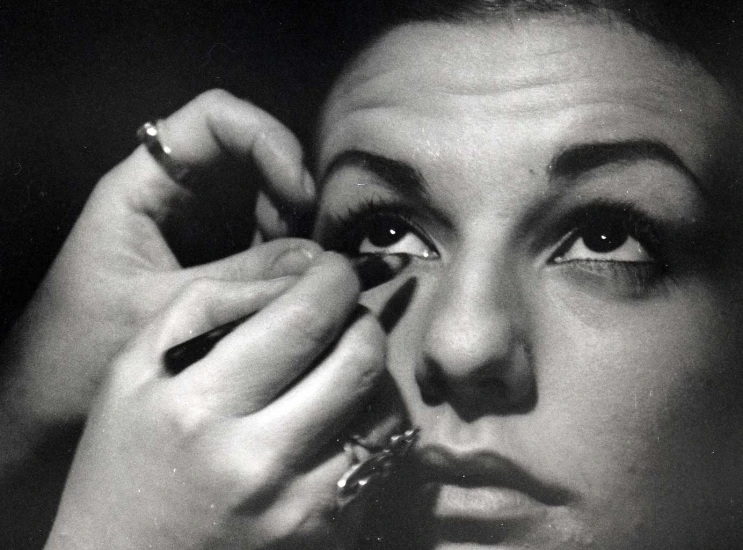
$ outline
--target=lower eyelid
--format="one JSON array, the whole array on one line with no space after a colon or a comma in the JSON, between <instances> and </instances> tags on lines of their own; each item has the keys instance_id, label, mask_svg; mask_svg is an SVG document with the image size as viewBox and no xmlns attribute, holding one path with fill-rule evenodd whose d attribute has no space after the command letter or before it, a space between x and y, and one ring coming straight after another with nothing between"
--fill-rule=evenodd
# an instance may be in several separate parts
<instances>
[{"instance_id":1,"label":"lower eyelid","mask_svg":"<svg viewBox=\"0 0 743 550\"><path fill-rule=\"evenodd\" d=\"M605 260L568 260L568 261L552 263L554 268L573 271L577 276L581 274L595 280L602 280L621 289L628 290L634 293L639 293L654 286L662 279L663 271L662 265L652 262L628 262Z\"/></svg>"}]
</instances>

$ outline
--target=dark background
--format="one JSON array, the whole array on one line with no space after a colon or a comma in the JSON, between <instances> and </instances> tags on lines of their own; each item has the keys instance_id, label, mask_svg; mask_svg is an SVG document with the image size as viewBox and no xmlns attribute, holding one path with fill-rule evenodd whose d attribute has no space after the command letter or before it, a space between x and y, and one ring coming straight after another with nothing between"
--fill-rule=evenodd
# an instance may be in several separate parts
<instances>
[{"instance_id":1,"label":"dark background","mask_svg":"<svg viewBox=\"0 0 743 550\"><path fill-rule=\"evenodd\" d=\"M52 261L96 181L136 146L135 131L143 122L168 115L202 91L218 87L253 101L279 118L307 142L317 110L331 78L363 32L370 16L352 2L251 1L171 2L85 2L28 0L26 7L0 1L0 338L7 332ZM10 493L0 496L0 548L7 550L42 547L56 507L55 492L60 489L73 451L76 433L59 435L68 450L66 457L40 455L18 478Z\"/></svg>"},{"instance_id":2,"label":"dark background","mask_svg":"<svg viewBox=\"0 0 743 550\"><path fill-rule=\"evenodd\" d=\"M10 325L53 258L97 179L136 147L135 131L142 122L168 115L203 90L218 87L249 99L278 117L306 141L318 105L349 44L338 31L341 21L347 21L350 3L282 1L202 2L88 2L84 6L64 1L31 1L27 7L9 7L0 0L0 275L0 332Z\"/></svg>"}]
</instances>

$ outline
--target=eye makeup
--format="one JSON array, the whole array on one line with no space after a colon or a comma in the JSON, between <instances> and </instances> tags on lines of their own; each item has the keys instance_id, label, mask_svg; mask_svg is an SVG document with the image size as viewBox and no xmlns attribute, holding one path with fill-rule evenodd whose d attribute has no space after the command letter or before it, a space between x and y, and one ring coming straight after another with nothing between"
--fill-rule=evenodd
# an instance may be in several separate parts
<instances>
[{"instance_id":1,"label":"eye makeup","mask_svg":"<svg viewBox=\"0 0 743 550\"><path fill-rule=\"evenodd\" d=\"M629 202L597 200L576 208L560 217L551 234L560 236L547 261L548 267L557 269L575 284L618 298L640 298L651 294L673 276L673 269L677 268L678 238L683 232L677 226L678 222L653 218Z\"/></svg>"},{"instance_id":2,"label":"eye makeup","mask_svg":"<svg viewBox=\"0 0 743 550\"><path fill-rule=\"evenodd\" d=\"M497 209L498 229L488 223L487 203L471 208L472 215L464 216L468 204L436 202L437 195L432 195L424 202L418 202L372 184L354 185L355 179L343 179L341 193L328 194L322 200L315 237L324 246L352 256L367 251L382 253L410 253L414 264L423 267L422 260L451 260L450 254L457 254L458 238L476 239L480 230L469 226L470 220L489 233L482 238L499 240L477 246L504 247L513 262L526 262L535 269L554 273L577 290L621 300L654 296L671 282L679 282L685 277L701 273L700 262L710 254L710 223L704 203L685 181L679 182L676 173L663 166L647 165L622 167L533 195L533 200L521 203L506 216ZM500 203L493 201L494 208L501 208Z\"/></svg>"},{"instance_id":3,"label":"eye makeup","mask_svg":"<svg viewBox=\"0 0 743 550\"><path fill-rule=\"evenodd\" d=\"M550 260L556 263L576 261L574 252L571 259L571 251L580 239L585 254L589 259L633 263L647 263L662 264L664 235L657 222L630 204L601 201L595 201L572 212L560 222L560 231L564 234ZM634 242L635 253L628 253L625 249L630 241Z\"/></svg>"},{"instance_id":4,"label":"eye makeup","mask_svg":"<svg viewBox=\"0 0 743 550\"><path fill-rule=\"evenodd\" d=\"M415 219L419 217L417 208L403 203L390 202L377 198L364 198L355 205L347 209L345 215L326 215L316 237L327 248L335 250L352 257L370 251L361 249L364 244L375 252L388 254L398 252L408 254L414 258L435 259L439 257L438 249L427 233ZM417 244L403 242L411 237L417 240Z\"/></svg>"}]
</instances>

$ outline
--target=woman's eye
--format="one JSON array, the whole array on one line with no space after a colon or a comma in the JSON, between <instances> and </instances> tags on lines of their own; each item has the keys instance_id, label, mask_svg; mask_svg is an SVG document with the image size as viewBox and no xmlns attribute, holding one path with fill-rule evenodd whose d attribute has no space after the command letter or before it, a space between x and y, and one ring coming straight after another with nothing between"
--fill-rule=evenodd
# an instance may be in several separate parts
<instances>
[{"instance_id":1,"label":"woman's eye","mask_svg":"<svg viewBox=\"0 0 743 550\"><path fill-rule=\"evenodd\" d=\"M632 234L632 230L623 219L610 219L602 221L597 221L579 228L572 233L558 251L553 260L556 263L587 261L600 261L649 264L656 263L656 259L649 252Z\"/></svg>"},{"instance_id":2,"label":"woman's eye","mask_svg":"<svg viewBox=\"0 0 743 550\"><path fill-rule=\"evenodd\" d=\"M357 253L401 253L428 259L438 257L436 250L430 245L426 243L424 239L417 235L417 231L406 220L390 215L377 215L367 220L359 236Z\"/></svg>"}]
</instances>

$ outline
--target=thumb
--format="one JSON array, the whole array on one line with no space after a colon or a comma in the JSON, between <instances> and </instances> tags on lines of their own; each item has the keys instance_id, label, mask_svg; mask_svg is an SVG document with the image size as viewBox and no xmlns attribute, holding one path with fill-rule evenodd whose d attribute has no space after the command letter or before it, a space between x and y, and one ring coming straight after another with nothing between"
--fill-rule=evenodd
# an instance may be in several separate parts
<instances>
[{"instance_id":1,"label":"thumb","mask_svg":"<svg viewBox=\"0 0 743 550\"><path fill-rule=\"evenodd\" d=\"M213 279L248 281L273 278L288 275L302 274L324 250L318 244L308 240L293 238L285 238L254 246L247 250L214 262L186 269L183 273L189 278L207 277Z\"/></svg>"}]
</instances>

